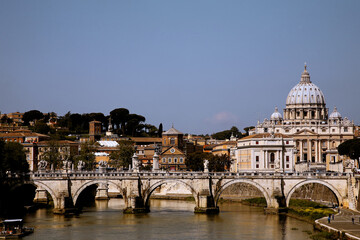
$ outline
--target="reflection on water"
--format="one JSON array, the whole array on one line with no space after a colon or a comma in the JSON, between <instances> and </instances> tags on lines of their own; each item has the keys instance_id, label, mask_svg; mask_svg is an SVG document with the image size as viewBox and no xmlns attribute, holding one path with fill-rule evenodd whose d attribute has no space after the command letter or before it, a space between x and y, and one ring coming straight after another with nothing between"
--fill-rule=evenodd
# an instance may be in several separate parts
<instances>
[{"instance_id":1,"label":"reflection on water","mask_svg":"<svg viewBox=\"0 0 360 240\"><path fill-rule=\"evenodd\" d=\"M210 215L194 214L194 202L161 200L151 200L151 212L143 215L125 215L121 212L125 205L123 199L112 199L108 201L96 201L95 207L85 208L79 216L66 217L52 214L51 210L40 209L33 213L27 215L25 219L27 226L35 227L35 233L24 239L143 239L256 239L308 239L308 234L302 231L308 230L312 231L312 225L301 221L284 216L272 215L265 215L261 208L245 206L238 203L224 203L220 205L220 215Z\"/></svg>"}]
</instances>

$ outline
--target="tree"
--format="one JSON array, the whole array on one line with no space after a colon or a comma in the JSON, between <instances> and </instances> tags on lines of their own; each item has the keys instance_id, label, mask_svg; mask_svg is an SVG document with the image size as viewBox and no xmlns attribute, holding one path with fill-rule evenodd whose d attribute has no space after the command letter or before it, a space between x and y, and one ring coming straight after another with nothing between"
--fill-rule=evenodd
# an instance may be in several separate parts
<instances>
[{"instance_id":1,"label":"tree","mask_svg":"<svg viewBox=\"0 0 360 240\"><path fill-rule=\"evenodd\" d=\"M162 138L160 137L162 137L163 129L163 125L161 122L158 129L158 137Z\"/></svg>"},{"instance_id":2,"label":"tree","mask_svg":"<svg viewBox=\"0 0 360 240\"><path fill-rule=\"evenodd\" d=\"M125 132L125 126L127 119L128 121L129 110L125 108L118 108L116 109L115 109L110 112L110 116L112 120L112 124L116 125L118 132L120 129L120 125L121 127L121 132L124 136Z\"/></svg>"},{"instance_id":3,"label":"tree","mask_svg":"<svg viewBox=\"0 0 360 240\"><path fill-rule=\"evenodd\" d=\"M39 120L44 118L44 114L41 112L37 110L31 110L29 111L24 113L22 120L24 121L24 125L29 125L29 123L30 121Z\"/></svg>"},{"instance_id":4,"label":"tree","mask_svg":"<svg viewBox=\"0 0 360 240\"><path fill-rule=\"evenodd\" d=\"M209 159L209 167L208 165L209 171L216 172L222 172L226 170L224 169L230 169L230 164L231 162L229 156L225 154L221 154L223 155L212 155Z\"/></svg>"},{"instance_id":5,"label":"tree","mask_svg":"<svg viewBox=\"0 0 360 240\"><path fill-rule=\"evenodd\" d=\"M133 114L129 114L128 116L128 120L126 126L127 134L133 136L134 136L142 129L141 127L139 128L140 123L144 122L146 121L145 117L141 116L142 115Z\"/></svg>"},{"instance_id":6,"label":"tree","mask_svg":"<svg viewBox=\"0 0 360 240\"><path fill-rule=\"evenodd\" d=\"M209 160L213 155L209 153L199 152L196 152L188 154L186 161L186 166L188 170L197 171L203 171L204 169L204 160Z\"/></svg>"},{"instance_id":7,"label":"tree","mask_svg":"<svg viewBox=\"0 0 360 240\"><path fill-rule=\"evenodd\" d=\"M14 121L12 119L7 117L7 115L5 115L1 118L0 122L1 120L1 123L5 123L10 124Z\"/></svg>"},{"instance_id":8,"label":"tree","mask_svg":"<svg viewBox=\"0 0 360 240\"><path fill-rule=\"evenodd\" d=\"M338 151L340 155L345 155L354 160L357 161L359 167L360 149L360 139L350 139L352 140L348 140L342 143L338 146Z\"/></svg>"},{"instance_id":9,"label":"tree","mask_svg":"<svg viewBox=\"0 0 360 240\"><path fill-rule=\"evenodd\" d=\"M41 121L37 121L34 126L33 131L37 133L46 134L48 134L50 132L50 128L44 121L40 120Z\"/></svg>"},{"instance_id":10,"label":"tree","mask_svg":"<svg viewBox=\"0 0 360 240\"><path fill-rule=\"evenodd\" d=\"M29 172L29 165L27 161L26 160L26 155L24 151L23 147L20 143L12 142L6 143L0 140L0 175L2 175L9 171L13 173L25 173Z\"/></svg>"},{"instance_id":11,"label":"tree","mask_svg":"<svg viewBox=\"0 0 360 240\"><path fill-rule=\"evenodd\" d=\"M92 170L94 169L96 164L95 160L95 156L94 152L97 150L91 142L84 142L86 143L82 143L80 147L80 151L79 155L75 157L75 159L76 165L80 160L83 161L85 164L85 169L88 170Z\"/></svg>"},{"instance_id":12,"label":"tree","mask_svg":"<svg viewBox=\"0 0 360 240\"><path fill-rule=\"evenodd\" d=\"M117 151L114 151L110 154L109 159L110 157L110 162L109 162L111 166L116 168L127 167L132 163L132 157L135 152L134 143L131 141L119 141L119 145Z\"/></svg>"},{"instance_id":13,"label":"tree","mask_svg":"<svg viewBox=\"0 0 360 240\"><path fill-rule=\"evenodd\" d=\"M212 137L215 139L221 140L230 139L230 138L232 135L236 137L240 138L242 137L242 133L239 131L237 127L233 126L230 130L226 130L212 134Z\"/></svg>"},{"instance_id":14,"label":"tree","mask_svg":"<svg viewBox=\"0 0 360 240\"><path fill-rule=\"evenodd\" d=\"M254 126L248 126L250 127L245 127L244 130L247 137L249 134L249 130L255 128Z\"/></svg>"}]
</instances>

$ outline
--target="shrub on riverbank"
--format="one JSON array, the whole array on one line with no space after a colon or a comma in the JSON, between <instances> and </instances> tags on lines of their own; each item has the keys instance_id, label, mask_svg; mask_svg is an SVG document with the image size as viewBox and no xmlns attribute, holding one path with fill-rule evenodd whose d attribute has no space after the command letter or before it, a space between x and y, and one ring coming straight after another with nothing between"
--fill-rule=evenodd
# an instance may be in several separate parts
<instances>
[{"instance_id":1,"label":"shrub on riverbank","mask_svg":"<svg viewBox=\"0 0 360 240\"><path fill-rule=\"evenodd\" d=\"M315 220L335 213L332 209L319 203L311 201L299 199L292 199L289 206L288 211L289 214L293 214L303 219L311 222L315 221Z\"/></svg>"},{"instance_id":2,"label":"shrub on riverbank","mask_svg":"<svg viewBox=\"0 0 360 240\"><path fill-rule=\"evenodd\" d=\"M263 197L256 197L258 198L253 198L245 199L241 200L241 203L245 205L256 206L261 207L265 207L267 206L266 199Z\"/></svg>"}]
</instances>

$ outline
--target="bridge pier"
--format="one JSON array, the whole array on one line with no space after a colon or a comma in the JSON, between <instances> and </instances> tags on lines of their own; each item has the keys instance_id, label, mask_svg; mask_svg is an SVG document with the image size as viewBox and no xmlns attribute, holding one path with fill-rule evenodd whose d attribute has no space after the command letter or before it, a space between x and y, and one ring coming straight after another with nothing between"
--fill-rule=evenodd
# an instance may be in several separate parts
<instances>
[{"instance_id":1,"label":"bridge pier","mask_svg":"<svg viewBox=\"0 0 360 240\"><path fill-rule=\"evenodd\" d=\"M219 207L216 206L213 196L211 195L209 190L208 189L204 189L200 191L198 195L198 203L194 210L195 213L197 213L214 214L219 213Z\"/></svg>"},{"instance_id":2,"label":"bridge pier","mask_svg":"<svg viewBox=\"0 0 360 240\"><path fill-rule=\"evenodd\" d=\"M131 195L128 199L126 208L123 211L124 214L131 214L142 213L146 213L150 212L150 211L149 207L146 207L144 203L144 199L141 196Z\"/></svg>"},{"instance_id":3,"label":"bridge pier","mask_svg":"<svg viewBox=\"0 0 360 240\"><path fill-rule=\"evenodd\" d=\"M54 208L53 210L54 214L63 214L74 213L78 211L79 210L75 208L71 197L69 196L68 192L64 191L63 192L59 192L58 196L54 200Z\"/></svg>"},{"instance_id":4,"label":"bridge pier","mask_svg":"<svg viewBox=\"0 0 360 240\"><path fill-rule=\"evenodd\" d=\"M96 193L95 200L107 200L109 199L108 192L108 185L105 183L100 183L97 189Z\"/></svg>"},{"instance_id":5,"label":"bridge pier","mask_svg":"<svg viewBox=\"0 0 360 240\"><path fill-rule=\"evenodd\" d=\"M42 204L46 204L48 203L47 192L46 190L38 187L36 190L35 198L34 198L33 202L36 203Z\"/></svg>"}]
</instances>

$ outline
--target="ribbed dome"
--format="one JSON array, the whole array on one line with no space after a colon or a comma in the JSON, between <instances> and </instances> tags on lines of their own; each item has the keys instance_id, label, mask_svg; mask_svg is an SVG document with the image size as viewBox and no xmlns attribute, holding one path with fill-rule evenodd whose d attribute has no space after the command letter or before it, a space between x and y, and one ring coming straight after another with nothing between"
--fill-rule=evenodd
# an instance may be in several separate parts
<instances>
[{"instance_id":1,"label":"ribbed dome","mask_svg":"<svg viewBox=\"0 0 360 240\"><path fill-rule=\"evenodd\" d=\"M334 107L334 109L332 113L330 114L329 119L341 119L341 117L342 117L340 113L338 112L336 107Z\"/></svg>"},{"instance_id":2,"label":"ribbed dome","mask_svg":"<svg viewBox=\"0 0 360 240\"><path fill-rule=\"evenodd\" d=\"M274 114L273 112L270 118L272 120L282 120L282 115L278 112L278 108L276 106L275 109Z\"/></svg>"},{"instance_id":3,"label":"ribbed dome","mask_svg":"<svg viewBox=\"0 0 360 240\"><path fill-rule=\"evenodd\" d=\"M310 76L306 69L306 64L305 67L304 71L301 76L301 81L297 85L292 88L287 97L286 104L287 105L303 105L312 104L321 105L325 105L325 99L323 94L321 90L314 84L310 81Z\"/></svg>"}]
</instances>

